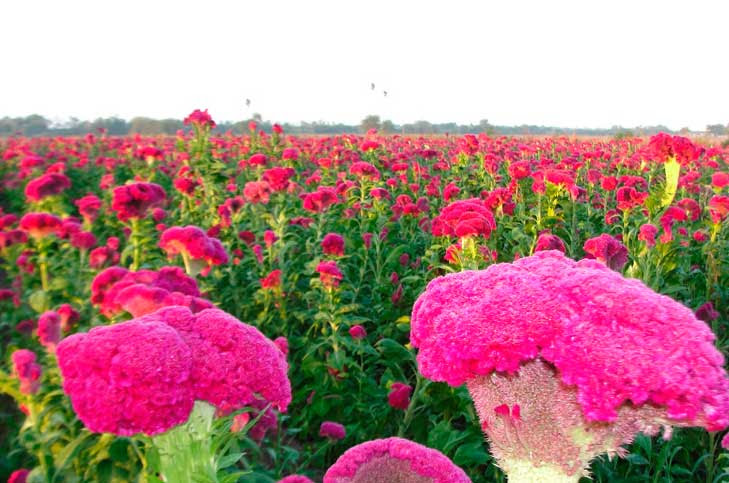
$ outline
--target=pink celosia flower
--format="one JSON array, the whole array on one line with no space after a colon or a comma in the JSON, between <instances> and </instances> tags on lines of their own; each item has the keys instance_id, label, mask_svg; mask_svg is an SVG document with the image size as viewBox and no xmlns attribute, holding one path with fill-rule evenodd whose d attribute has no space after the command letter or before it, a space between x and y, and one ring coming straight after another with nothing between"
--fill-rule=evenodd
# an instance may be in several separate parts
<instances>
[{"instance_id":1,"label":"pink celosia flower","mask_svg":"<svg viewBox=\"0 0 729 483\"><path fill-rule=\"evenodd\" d=\"M729 196L725 196L715 195L709 200L708 207L711 219L713 223L718 224L720 223L729 216ZM21 222L22 225L22 219Z\"/></svg>"},{"instance_id":2,"label":"pink celosia flower","mask_svg":"<svg viewBox=\"0 0 729 483\"><path fill-rule=\"evenodd\" d=\"M695 314L697 318L707 323L709 323L717 319L720 315L715 309L711 301L705 303L696 309Z\"/></svg>"},{"instance_id":3,"label":"pink celosia flower","mask_svg":"<svg viewBox=\"0 0 729 483\"><path fill-rule=\"evenodd\" d=\"M262 179L267 183L271 190L275 192L284 191L289 187L291 178L297 173L293 168L283 167L274 167L263 172Z\"/></svg>"},{"instance_id":4,"label":"pink celosia flower","mask_svg":"<svg viewBox=\"0 0 729 483\"><path fill-rule=\"evenodd\" d=\"M714 188L720 189L729 186L729 172L716 172L712 174L711 183Z\"/></svg>"},{"instance_id":5,"label":"pink celosia flower","mask_svg":"<svg viewBox=\"0 0 729 483\"><path fill-rule=\"evenodd\" d=\"M30 350L24 349L20 349L13 352L11 357L13 364L13 372L20 382L20 392L24 394L35 394L38 390L40 386L40 379L42 372L42 367L36 361L36 354Z\"/></svg>"},{"instance_id":6,"label":"pink celosia flower","mask_svg":"<svg viewBox=\"0 0 729 483\"><path fill-rule=\"evenodd\" d=\"M194 274L198 273L213 265L226 264L229 260L228 255L221 243L217 238L210 237L201 229L195 226L190 225L183 227L176 226L166 229L162 234L159 245L170 258L180 253L186 261L186 267L190 267L188 271Z\"/></svg>"},{"instance_id":7,"label":"pink celosia flower","mask_svg":"<svg viewBox=\"0 0 729 483\"><path fill-rule=\"evenodd\" d=\"M348 449L327 471L323 478L323 483L391 482L422 483L426 482L439 483L467 483L471 481L464 472L440 452L405 439L394 437L369 441Z\"/></svg>"},{"instance_id":8,"label":"pink celosia flower","mask_svg":"<svg viewBox=\"0 0 729 483\"><path fill-rule=\"evenodd\" d=\"M321 282L324 287L331 288L336 288L339 284L340 280L344 277L335 261L321 261L315 270L319 273Z\"/></svg>"},{"instance_id":9,"label":"pink celosia flower","mask_svg":"<svg viewBox=\"0 0 729 483\"><path fill-rule=\"evenodd\" d=\"M548 466L560 474L579 475L593 457L604 452L616 453L640 431L653 436L661 426L702 426L713 432L729 426L729 380L723 368L724 360L713 344L715 336L687 307L656 293L637 280L624 278L595 260L573 261L556 251L544 251L510 264L496 264L483 271L462 272L434 279L415 303L411 320L411 343L420 350L417 357L420 370L425 377L457 386L466 381L491 442L491 449L506 471L519 471L515 461L530 461L533 466ZM503 404L520 406L520 425L509 419L497 419L493 409ZM509 443L517 433L520 446Z\"/></svg>"},{"instance_id":10,"label":"pink celosia flower","mask_svg":"<svg viewBox=\"0 0 729 483\"><path fill-rule=\"evenodd\" d=\"M344 238L340 235L336 233L328 233L323 239L321 243L322 250L325 255L331 255L337 257L344 256Z\"/></svg>"},{"instance_id":11,"label":"pink celosia flower","mask_svg":"<svg viewBox=\"0 0 729 483\"><path fill-rule=\"evenodd\" d=\"M655 237L658 232L657 226L650 224L642 224L639 230L638 240L645 242L647 247L652 248L656 244Z\"/></svg>"},{"instance_id":12,"label":"pink celosia flower","mask_svg":"<svg viewBox=\"0 0 729 483\"><path fill-rule=\"evenodd\" d=\"M164 307L156 312L135 319L142 322L162 321L177 330L192 350L192 364L191 382L195 399L206 401L220 408L237 409L250 405L261 398L271 403L273 407L284 412L291 400L291 389L287 374L287 363L284 355L275 344L254 327L240 322L232 316L218 309L207 309L195 314L185 307Z\"/></svg>"},{"instance_id":13,"label":"pink celosia flower","mask_svg":"<svg viewBox=\"0 0 729 483\"><path fill-rule=\"evenodd\" d=\"M12 473L6 483L26 483L28 477L31 471L27 469L18 469Z\"/></svg>"},{"instance_id":14,"label":"pink celosia flower","mask_svg":"<svg viewBox=\"0 0 729 483\"><path fill-rule=\"evenodd\" d=\"M186 125L193 125L194 127L198 127L214 129L216 126L216 124L206 109L203 111L196 109L184 119L183 124Z\"/></svg>"},{"instance_id":15,"label":"pink celosia flower","mask_svg":"<svg viewBox=\"0 0 729 483\"><path fill-rule=\"evenodd\" d=\"M57 173L47 173L30 181L25 188L25 194L27 199L31 201L39 201L48 196L59 194L71 186L70 180L65 174Z\"/></svg>"},{"instance_id":16,"label":"pink celosia flower","mask_svg":"<svg viewBox=\"0 0 729 483\"><path fill-rule=\"evenodd\" d=\"M57 344L61 339L61 319L58 313L54 311L45 311L39 318L37 332L40 343L51 353L55 353Z\"/></svg>"},{"instance_id":17,"label":"pink celosia flower","mask_svg":"<svg viewBox=\"0 0 729 483\"><path fill-rule=\"evenodd\" d=\"M126 436L142 433L150 435L158 434L186 421L192 409L194 399L191 381L192 352L179 333L167 324L151 319L138 319L114 325L95 327L87 333L74 334L64 339L58 346L58 362L63 378L63 389L69 396L75 412L88 429L94 432L105 432Z\"/></svg>"},{"instance_id":18,"label":"pink celosia flower","mask_svg":"<svg viewBox=\"0 0 729 483\"><path fill-rule=\"evenodd\" d=\"M79 312L74 309L70 304L61 304L56 311L60 318L60 327L63 332L67 332L79 321L80 317Z\"/></svg>"},{"instance_id":19,"label":"pink celosia flower","mask_svg":"<svg viewBox=\"0 0 729 483\"><path fill-rule=\"evenodd\" d=\"M628 260L628 251L624 244L609 234L602 234L586 240L583 246L586 258L591 259L595 259L603 263L610 268L617 271L621 270Z\"/></svg>"},{"instance_id":20,"label":"pink celosia flower","mask_svg":"<svg viewBox=\"0 0 729 483\"><path fill-rule=\"evenodd\" d=\"M131 219L142 218L146 216L147 211L155 207L159 207L165 200L166 194L162 187L154 183L149 183L139 182L116 187L113 191L112 195L112 203L111 207L113 211L117 212L117 216L120 221L127 221Z\"/></svg>"},{"instance_id":21,"label":"pink celosia flower","mask_svg":"<svg viewBox=\"0 0 729 483\"><path fill-rule=\"evenodd\" d=\"M27 213L20 219L19 228L25 231L33 238L37 240L48 236L56 232L61 226L61 219L54 215L47 213Z\"/></svg>"},{"instance_id":22,"label":"pink celosia flower","mask_svg":"<svg viewBox=\"0 0 729 483\"><path fill-rule=\"evenodd\" d=\"M366 337L367 333L365 329L362 325L357 324L351 327L348 332L353 339L362 339Z\"/></svg>"},{"instance_id":23,"label":"pink celosia flower","mask_svg":"<svg viewBox=\"0 0 729 483\"><path fill-rule=\"evenodd\" d=\"M268 183L264 181L250 181L244 186L243 194L246 200L251 203L258 203L267 204L270 200L271 189Z\"/></svg>"},{"instance_id":24,"label":"pink celosia flower","mask_svg":"<svg viewBox=\"0 0 729 483\"><path fill-rule=\"evenodd\" d=\"M537 241L534 251L554 250L558 250L564 254L566 250L563 240L557 236L547 231L540 234Z\"/></svg>"},{"instance_id":25,"label":"pink celosia flower","mask_svg":"<svg viewBox=\"0 0 729 483\"><path fill-rule=\"evenodd\" d=\"M311 479L305 476L301 475L289 475L277 481L279 482L276 483L315 483Z\"/></svg>"},{"instance_id":26,"label":"pink celosia flower","mask_svg":"<svg viewBox=\"0 0 729 483\"><path fill-rule=\"evenodd\" d=\"M313 212L324 212L331 206L339 202L339 198L335 189L327 186L319 186L316 192L303 194L303 208L308 211Z\"/></svg>"},{"instance_id":27,"label":"pink celosia flower","mask_svg":"<svg viewBox=\"0 0 729 483\"><path fill-rule=\"evenodd\" d=\"M478 235L488 238L491 232L496 226L493 214L485 206L481 200L473 199L455 201L444 208L441 212L432 222L432 234L435 236L445 236L462 237L474 235Z\"/></svg>"},{"instance_id":28,"label":"pink celosia flower","mask_svg":"<svg viewBox=\"0 0 729 483\"><path fill-rule=\"evenodd\" d=\"M264 279L260 279L261 287L268 290L273 290L277 289L281 287L281 276L282 272L279 268L270 272Z\"/></svg>"},{"instance_id":29,"label":"pink celosia flower","mask_svg":"<svg viewBox=\"0 0 729 483\"><path fill-rule=\"evenodd\" d=\"M391 387L391 391L388 395L388 402L391 407L402 410L407 410L410 403L410 398L413 388L407 384L399 382L394 382Z\"/></svg>"},{"instance_id":30,"label":"pink celosia flower","mask_svg":"<svg viewBox=\"0 0 729 483\"><path fill-rule=\"evenodd\" d=\"M281 351L284 355L288 355L289 351L289 344L287 338L283 336L279 336L273 341L276 345Z\"/></svg>"},{"instance_id":31,"label":"pink celosia flower","mask_svg":"<svg viewBox=\"0 0 729 483\"><path fill-rule=\"evenodd\" d=\"M319 434L320 436L329 438L333 440L340 440L346 437L346 432L345 428L342 424L330 421L325 421L321 423L320 428Z\"/></svg>"},{"instance_id":32,"label":"pink celosia flower","mask_svg":"<svg viewBox=\"0 0 729 483\"><path fill-rule=\"evenodd\" d=\"M92 194L89 194L73 202L78 208L80 214L88 224L91 224L97 217L101 207L101 200L96 196Z\"/></svg>"}]
</instances>

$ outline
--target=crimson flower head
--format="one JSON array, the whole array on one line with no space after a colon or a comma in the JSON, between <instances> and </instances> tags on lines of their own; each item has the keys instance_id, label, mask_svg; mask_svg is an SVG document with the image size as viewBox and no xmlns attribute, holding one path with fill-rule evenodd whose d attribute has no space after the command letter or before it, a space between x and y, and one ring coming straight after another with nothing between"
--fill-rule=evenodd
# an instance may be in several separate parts
<instances>
[{"instance_id":1,"label":"crimson flower head","mask_svg":"<svg viewBox=\"0 0 729 483\"><path fill-rule=\"evenodd\" d=\"M324 254L333 256L340 257L344 255L344 238L340 235L336 233L328 233L324 238L321 243L322 249Z\"/></svg>"},{"instance_id":2,"label":"crimson flower head","mask_svg":"<svg viewBox=\"0 0 729 483\"><path fill-rule=\"evenodd\" d=\"M330 288L334 288L338 287L339 283L344 277L335 261L321 261L315 270L319 273L321 282L324 287Z\"/></svg>"},{"instance_id":3,"label":"crimson flower head","mask_svg":"<svg viewBox=\"0 0 729 483\"><path fill-rule=\"evenodd\" d=\"M356 324L350 328L348 332L352 338L357 340L365 338L367 335L366 329L361 325L360 324Z\"/></svg>"},{"instance_id":4,"label":"crimson flower head","mask_svg":"<svg viewBox=\"0 0 729 483\"><path fill-rule=\"evenodd\" d=\"M583 248L588 259L595 259L603 263L613 270L620 271L628 260L628 253L627 249L623 243L612 236L608 234L603 234L589 239L585 241Z\"/></svg>"},{"instance_id":5,"label":"crimson flower head","mask_svg":"<svg viewBox=\"0 0 729 483\"><path fill-rule=\"evenodd\" d=\"M653 291L637 279L628 279L595 260L572 261L557 251L543 251L509 264L497 264L480 271L466 271L434 279L416 301L411 320L411 342L419 351L417 358L422 375L455 386L466 383L499 464L507 473L521 471L520 462L529 462L534 473L545 466L558 473L571 476L582 474L592 458L604 452L615 454L639 432L654 436L662 426L701 426L712 432L729 427L729 384L722 355L714 345L715 337L705 323L697 319L689 308Z\"/></svg>"},{"instance_id":6,"label":"crimson flower head","mask_svg":"<svg viewBox=\"0 0 729 483\"><path fill-rule=\"evenodd\" d=\"M13 364L13 374L20 380L20 392L23 394L34 394L40 389L40 379L42 372L42 366L36 362L36 354L30 350L24 349L20 349L13 352L11 357Z\"/></svg>"},{"instance_id":7,"label":"crimson flower head","mask_svg":"<svg viewBox=\"0 0 729 483\"><path fill-rule=\"evenodd\" d=\"M656 244L655 238L658 232L658 228L652 224L642 224L639 230L638 240L643 241L647 247L652 248Z\"/></svg>"},{"instance_id":8,"label":"crimson flower head","mask_svg":"<svg viewBox=\"0 0 729 483\"><path fill-rule=\"evenodd\" d=\"M164 202L166 198L166 194L164 190L160 185L153 183L138 182L120 186L114 188L112 195L112 203L111 207L117 214L119 221L126 221L145 217L150 209L161 206Z\"/></svg>"},{"instance_id":9,"label":"crimson flower head","mask_svg":"<svg viewBox=\"0 0 729 483\"><path fill-rule=\"evenodd\" d=\"M71 186L71 181L65 174L59 173L46 173L32 180L26 185L25 190L26 198L30 201L39 201L48 196L59 194Z\"/></svg>"},{"instance_id":10,"label":"crimson flower head","mask_svg":"<svg viewBox=\"0 0 729 483\"><path fill-rule=\"evenodd\" d=\"M216 126L216 124L206 109L203 111L196 109L186 117L183 121L184 125L193 125L194 127L198 127L214 129Z\"/></svg>"},{"instance_id":11,"label":"crimson flower head","mask_svg":"<svg viewBox=\"0 0 729 483\"><path fill-rule=\"evenodd\" d=\"M290 180L296 173L293 168L285 167L274 167L263 172L262 179L267 182L272 191L277 192L286 190L291 183Z\"/></svg>"},{"instance_id":12,"label":"crimson flower head","mask_svg":"<svg viewBox=\"0 0 729 483\"><path fill-rule=\"evenodd\" d=\"M729 196L715 195L709 200L708 207L711 219L713 223L718 224L722 222L729 214Z\"/></svg>"},{"instance_id":13,"label":"crimson flower head","mask_svg":"<svg viewBox=\"0 0 729 483\"><path fill-rule=\"evenodd\" d=\"M90 225L97 217L101 207L101 200L96 196L92 194L88 194L74 202L84 220Z\"/></svg>"},{"instance_id":14,"label":"crimson flower head","mask_svg":"<svg viewBox=\"0 0 729 483\"><path fill-rule=\"evenodd\" d=\"M49 213L34 213L26 213L20 220L19 227L22 230L26 232L33 238L37 240L48 236L55 233L59 229L61 228L62 223L61 219L56 216Z\"/></svg>"},{"instance_id":15,"label":"crimson flower head","mask_svg":"<svg viewBox=\"0 0 729 483\"><path fill-rule=\"evenodd\" d=\"M339 198L335 188L324 186L319 186L315 192L307 193L303 196L303 208L308 211L317 213L326 211L331 206L339 202Z\"/></svg>"},{"instance_id":16,"label":"crimson flower head","mask_svg":"<svg viewBox=\"0 0 729 483\"><path fill-rule=\"evenodd\" d=\"M27 469L18 469L12 473L6 483L26 483L28 477L31 472Z\"/></svg>"},{"instance_id":17,"label":"crimson flower head","mask_svg":"<svg viewBox=\"0 0 729 483\"><path fill-rule=\"evenodd\" d=\"M272 271L265 277L260 280L261 285L264 290L273 290L281 288L281 277L282 271L279 269L277 269Z\"/></svg>"},{"instance_id":18,"label":"crimson flower head","mask_svg":"<svg viewBox=\"0 0 729 483\"><path fill-rule=\"evenodd\" d=\"M305 476L301 475L289 475L279 480L277 483L315 483L311 479Z\"/></svg>"},{"instance_id":19,"label":"crimson flower head","mask_svg":"<svg viewBox=\"0 0 729 483\"><path fill-rule=\"evenodd\" d=\"M325 437L335 440L343 439L346 435L346 431L344 426L339 423L334 422L330 421L326 421L321 423L320 428L319 435Z\"/></svg>"},{"instance_id":20,"label":"crimson flower head","mask_svg":"<svg viewBox=\"0 0 729 483\"><path fill-rule=\"evenodd\" d=\"M394 382L391 387L391 391L388 395L388 402L391 407L402 410L407 410L410 403L410 398L413 388L407 384L399 382Z\"/></svg>"},{"instance_id":21,"label":"crimson flower head","mask_svg":"<svg viewBox=\"0 0 729 483\"><path fill-rule=\"evenodd\" d=\"M205 270L214 265L219 265L227 263L229 259L228 255L218 238L209 237L202 229L192 225L182 227L177 226L166 229L162 234L159 244L160 248L170 257L181 254L186 261L186 266L190 264L192 272L197 273Z\"/></svg>"},{"instance_id":22,"label":"crimson flower head","mask_svg":"<svg viewBox=\"0 0 729 483\"><path fill-rule=\"evenodd\" d=\"M249 181L244 187L243 194L246 200L251 203L258 203L267 204L270 200L271 188L267 181Z\"/></svg>"},{"instance_id":23,"label":"crimson flower head","mask_svg":"<svg viewBox=\"0 0 729 483\"><path fill-rule=\"evenodd\" d=\"M39 317L37 333L41 344L51 353L55 353L56 347L61 339L61 319L58 313L54 311L46 311Z\"/></svg>"},{"instance_id":24,"label":"crimson flower head","mask_svg":"<svg viewBox=\"0 0 729 483\"><path fill-rule=\"evenodd\" d=\"M664 133L660 133L651 137L648 144L648 152L658 162L663 163L674 157L682 165L687 164L698 159L701 153L701 149L693 143L690 139L679 136L674 136Z\"/></svg>"},{"instance_id":25,"label":"crimson flower head","mask_svg":"<svg viewBox=\"0 0 729 483\"><path fill-rule=\"evenodd\" d=\"M323 479L323 483L380 482L393 482L416 483L428 482L437 483L467 483L471 481L464 472L440 452L408 440L395 437L364 442L349 449L327 470Z\"/></svg>"},{"instance_id":26,"label":"crimson flower head","mask_svg":"<svg viewBox=\"0 0 729 483\"><path fill-rule=\"evenodd\" d=\"M435 236L442 236L463 237L475 235L488 238L491 232L496 226L495 220L491 211L485 206L481 200L474 198L472 199L455 201L444 208L439 215L432 220L432 234Z\"/></svg>"},{"instance_id":27,"label":"crimson flower head","mask_svg":"<svg viewBox=\"0 0 729 483\"><path fill-rule=\"evenodd\" d=\"M566 248L562 239L555 235L547 231L545 231L538 236L537 242L534 251L555 250L565 253L566 252Z\"/></svg>"}]
</instances>

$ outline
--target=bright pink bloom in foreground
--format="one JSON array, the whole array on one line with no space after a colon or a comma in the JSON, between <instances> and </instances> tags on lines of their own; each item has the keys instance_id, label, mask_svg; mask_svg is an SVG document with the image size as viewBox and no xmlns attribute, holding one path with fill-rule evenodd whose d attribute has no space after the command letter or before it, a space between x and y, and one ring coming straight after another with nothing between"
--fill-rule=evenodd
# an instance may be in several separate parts
<instances>
[{"instance_id":1,"label":"bright pink bloom in foreground","mask_svg":"<svg viewBox=\"0 0 729 483\"><path fill-rule=\"evenodd\" d=\"M243 323L227 313L217 309L207 309L195 314L185 307L166 307L135 320L142 322L163 322L176 329L192 350L193 365L190 379L195 399L206 401L220 408L235 409L250 405L254 401L261 398L271 403L273 407L284 412L291 400L291 389L287 374L288 366L284 355L275 344L254 327Z\"/></svg>"},{"instance_id":2,"label":"bright pink bloom in foreground","mask_svg":"<svg viewBox=\"0 0 729 483\"><path fill-rule=\"evenodd\" d=\"M323 483L380 482L393 482L416 483L427 481L435 483L467 483L471 481L464 472L440 452L405 439L394 437L374 440L360 444L349 449L328 469L323 479Z\"/></svg>"},{"instance_id":3,"label":"bright pink bloom in foreground","mask_svg":"<svg viewBox=\"0 0 729 483\"><path fill-rule=\"evenodd\" d=\"M337 440L343 439L346 435L346 431L344 426L339 423L334 422L330 421L326 421L321 423L320 427L319 436L325 437Z\"/></svg>"},{"instance_id":4,"label":"bright pink bloom in foreground","mask_svg":"<svg viewBox=\"0 0 729 483\"><path fill-rule=\"evenodd\" d=\"M583 246L586 258L591 259L595 259L603 263L610 268L617 271L621 270L628 260L628 251L624 244L609 234L603 234L586 240Z\"/></svg>"},{"instance_id":5,"label":"bright pink bloom in foreground","mask_svg":"<svg viewBox=\"0 0 729 483\"><path fill-rule=\"evenodd\" d=\"M301 475L291 475L283 478L278 481L277 483L314 483L313 480L312 480L305 476Z\"/></svg>"},{"instance_id":6,"label":"bright pink bloom in foreground","mask_svg":"<svg viewBox=\"0 0 729 483\"><path fill-rule=\"evenodd\" d=\"M66 338L59 344L57 352L59 365L63 379L63 389L69 396L75 412L89 430L127 436L142 433L150 435L158 434L186 421L191 411L194 399L190 378L193 353L177 331L161 321L137 319L115 325L95 327L87 333L75 334Z\"/></svg>"},{"instance_id":7,"label":"bright pink bloom in foreground","mask_svg":"<svg viewBox=\"0 0 729 483\"><path fill-rule=\"evenodd\" d=\"M432 234L435 236L442 236L463 237L473 235L480 235L487 239L496 225L494 217L490 210L485 206L481 200L474 198L472 199L455 201L444 208L441 212L432 222Z\"/></svg>"},{"instance_id":8,"label":"bright pink bloom in foreground","mask_svg":"<svg viewBox=\"0 0 729 483\"><path fill-rule=\"evenodd\" d=\"M321 243L322 250L325 255L330 255L339 257L344 255L344 238L340 235L336 233L328 233L324 238Z\"/></svg>"},{"instance_id":9,"label":"bright pink bloom in foreground","mask_svg":"<svg viewBox=\"0 0 729 483\"><path fill-rule=\"evenodd\" d=\"M142 218L146 216L148 210L162 205L166 198L166 194L163 188L159 184L139 182L120 186L114 188L111 207L113 211L117 212L117 216L120 221L126 221L136 218Z\"/></svg>"},{"instance_id":10,"label":"bright pink bloom in foreground","mask_svg":"<svg viewBox=\"0 0 729 483\"><path fill-rule=\"evenodd\" d=\"M565 384L576 387L578 400L588 421L613 421L620 406L629 401L638 406L648 403L665 408L665 415L671 423L703 426L712 431L729 426L729 381L723 368L724 359L713 345L715 337L706 324L696 319L691 310L667 297L656 293L637 280L624 278L598 262L587 260L575 262L554 251L545 251L509 264L498 264L481 271L467 271L438 278L432 281L415 303L412 316L411 343L419 348L418 361L421 373L428 378L457 386L474 377L489 375L493 370L516 373L522 363L540 357L554 365Z\"/></svg>"},{"instance_id":11,"label":"bright pink bloom in foreground","mask_svg":"<svg viewBox=\"0 0 729 483\"><path fill-rule=\"evenodd\" d=\"M33 239L39 239L55 233L61 226L61 219L54 215L47 213L39 213L35 212L26 214L20 219L19 228L27 232Z\"/></svg>"},{"instance_id":12,"label":"bright pink bloom in foreground","mask_svg":"<svg viewBox=\"0 0 729 483\"><path fill-rule=\"evenodd\" d=\"M59 194L71 186L71 181L65 174L57 173L47 173L30 181L25 188L25 194L28 200L33 201L39 201L48 196Z\"/></svg>"}]
</instances>

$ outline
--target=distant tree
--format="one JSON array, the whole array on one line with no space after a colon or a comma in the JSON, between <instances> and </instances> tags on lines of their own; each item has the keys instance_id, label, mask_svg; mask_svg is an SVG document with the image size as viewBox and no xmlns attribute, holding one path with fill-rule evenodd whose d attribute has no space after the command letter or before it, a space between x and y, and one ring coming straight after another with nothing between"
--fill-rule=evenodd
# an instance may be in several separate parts
<instances>
[{"instance_id":1,"label":"distant tree","mask_svg":"<svg viewBox=\"0 0 729 483\"><path fill-rule=\"evenodd\" d=\"M391 134L396 132L396 128L393 122L389 120L386 120L382 121L380 129L382 133L387 134Z\"/></svg>"},{"instance_id":2,"label":"distant tree","mask_svg":"<svg viewBox=\"0 0 729 483\"><path fill-rule=\"evenodd\" d=\"M690 128L686 127L684 127L679 130L679 134L685 136L691 133Z\"/></svg>"},{"instance_id":3,"label":"distant tree","mask_svg":"<svg viewBox=\"0 0 729 483\"><path fill-rule=\"evenodd\" d=\"M372 129L379 130L381 127L381 123L379 115L369 115L361 121L361 127L362 131L366 132Z\"/></svg>"},{"instance_id":4,"label":"distant tree","mask_svg":"<svg viewBox=\"0 0 729 483\"><path fill-rule=\"evenodd\" d=\"M708 125L706 126L706 130L709 134L718 135L723 135L729 133L729 125L726 126L726 127L720 124L711 124L713 125Z\"/></svg>"}]
</instances>

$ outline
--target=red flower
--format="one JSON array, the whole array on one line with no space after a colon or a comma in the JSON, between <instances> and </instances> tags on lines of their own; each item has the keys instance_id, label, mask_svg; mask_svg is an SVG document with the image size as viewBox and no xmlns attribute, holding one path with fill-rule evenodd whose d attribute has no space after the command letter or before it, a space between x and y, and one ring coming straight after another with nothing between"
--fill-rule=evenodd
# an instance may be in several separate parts
<instances>
[{"instance_id":1,"label":"red flower","mask_svg":"<svg viewBox=\"0 0 729 483\"><path fill-rule=\"evenodd\" d=\"M202 110L196 109L183 120L184 125L189 125L191 124L195 127L199 127L215 129L216 125L206 108L203 112Z\"/></svg>"},{"instance_id":2,"label":"red flower","mask_svg":"<svg viewBox=\"0 0 729 483\"><path fill-rule=\"evenodd\" d=\"M709 200L708 207L711 218L713 223L717 224L722 222L729 214L729 196L725 196L715 195Z\"/></svg>"},{"instance_id":3,"label":"red flower","mask_svg":"<svg viewBox=\"0 0 729 483\"><path fill-rule=\"evenodd\" d=\"M286 190L290 184L290 180L296 173L293 168L283 167L274 167L263 172L262 179L267 182L272 191L277 192Z\"/></svg>"},{"instance_id":4,"label":"red flower","mask_svg":"<svg viewBox=\"0 0 729 483\"><path fill-rule=\"evenodd\" d=\"M71 181L65 174L55 173L49 173L41 176L30 181L25 188L25 194L28 200L33 201L38 201L48 196L59 194L71 186Z\"/></svg>"},{"instance_id":5,"label":"red flower","mask_svg":"<svg viewBox=\"0 0 729 483\"><path fill-rule=\"evenodd\" d=\"M264 278L259 280L263 289L272 290L279 289L281 286L281 276L282 272L279 268L271 272Z\"/></svg>"},{"instance_id":6,"label":"red flower","mask_svg":"<svg viewBox=\"0 0 729 483\"><path fill-rule=\"evenodd\" d=\"M558 250L565 254L566 250L563 240L557 236L552 234L547 231L540 234L537 241L534 251L553 250Z\"/></svg>"},{"instance_id":7,"label":"red flower","mask_svg":"<svg viewBox=\"0 0 729 483\"><path fill-rule=\"evenodd\" d=\"M163 188L159 184L139 182L116 187L113 191L112 202L112 210L117 211L117 216L120 221L127 221L130 219L145 217L149 209L161 206L165 200L166 194Z\"/></svg>"},{"instance_id":8,"label":"red flower","mask_svg":"<svg viewBox=\"0 0 729 483\"><path fill-rule=\"evenodd\" d=\"M80 214L89 225L97 218L101 205L101 200L96 196L92 194L89 194L73 202L78 208Z\"/></svg>"},{"instance_id":9,"label":"red flower","mask_svg":"<svg viewBox=\"0 0 729 483\"><path fill-rule=\"evenodd\" d=\"M265 181L251 181L246 183L243 193L246 200L251 203L259 203L266 204L270 201L271 186Z\"/></svg>"},{"instance_id":10,"label":"red flower","mask_svg":"<svg viewBox=\"0 0 729 483\"><path fill-rule=\"evenodd\" d=\"M321 246L324 254L339 257L344 255L344 238L340 235L336 233L328 233L321 242Z\"/></svg>"},{"instance_id":11,"label":"red flower","mask_svg":"<svg viewBox=\"0 0 729 483\"><path fill-rule=\"evenodd\" d=\"M444 208L441 212L432 222L432 234L436 236L450 236L463 237L473 235L478 235L488 238L491 232L496 227L494 216L479 199L474 198L472 199L455 201Z\"/></svg>"},{"instance_id":12,"label":"red flower","mask_svg":"<svg viewBox=\"0 0 729 483\"><path fill-rule=\"evenodd\" d=\"M62 222L57 216L47 213L26 213L21 219L19 225L20 229L26 231L32 238L37 239L43 238L56 232L61 226Z\"/></svg>"},{"instance_id":13,"label":"red flower","mask_svg":"<svg viewBox=\"0 0 729 483\"><path fill-rule=\"evenodd\" d=\"M329 421L326 421L321 423L319 435L325 437L335 440L343 439L346 435L346 431L343 425L338 423Z\"/></svg>"},{"instance_id":14,"label":"red flower","mask_svg":"<svg viewBox=\"0 0 729 483\"><path fill-rule=\"evenodd\" d=\"M361 325L358 324L351 327L348 332L349 334L352 338L357 340L365 338L367 335L365 328Z\"/></svg>"},{"instance_id":15,"label":"red flower","mask_svg":"<svg viewBox=\"0 0 729 483\"><path fill-rule=\"evenodd\" d=\"M620 271L627 262L628 258L628 251L624 244L612 236L607 234L601 234L600 236L591 238L584 243L583 248L586 254L586 258L591 259L596 259L606 265L613 270Z\"/></svg>"},{"instance_id":16,"label":"red flower","mask_svg":"<svg viewBox=\"0 0 729 483\"><path fill-rule=\"evenodd\" d=\"M313 212L323 212L335 203L339 202L339 198L335 189L327 186L321 186L314 192L305 194L303 198L303 208L308 211Z\"/></svg>"},{"instance_id":17,"label":"red flower","mask_svg":"<svg viewBox=\"0 0 729 483\"><path fill-rule=\"evenodd\" d=\"M319 273L321 282L324 287L330 288L334 288L338 286L340 281L343 279L343 275L335 261L321 261L315 271Z\"/></svg>"},{"instance_id":18,"label":"red flower","mask_svg":"<svg viewBox=\"0 0 729 483\"><path fill-rule=\"evenodd\" d=\"M388 395L388 402L391 407L402 410L407 410L410 403L410 397L413 388L407 384L399 382L394 382L391 387L391 391Z\"/></svg>"}]
</instances>

